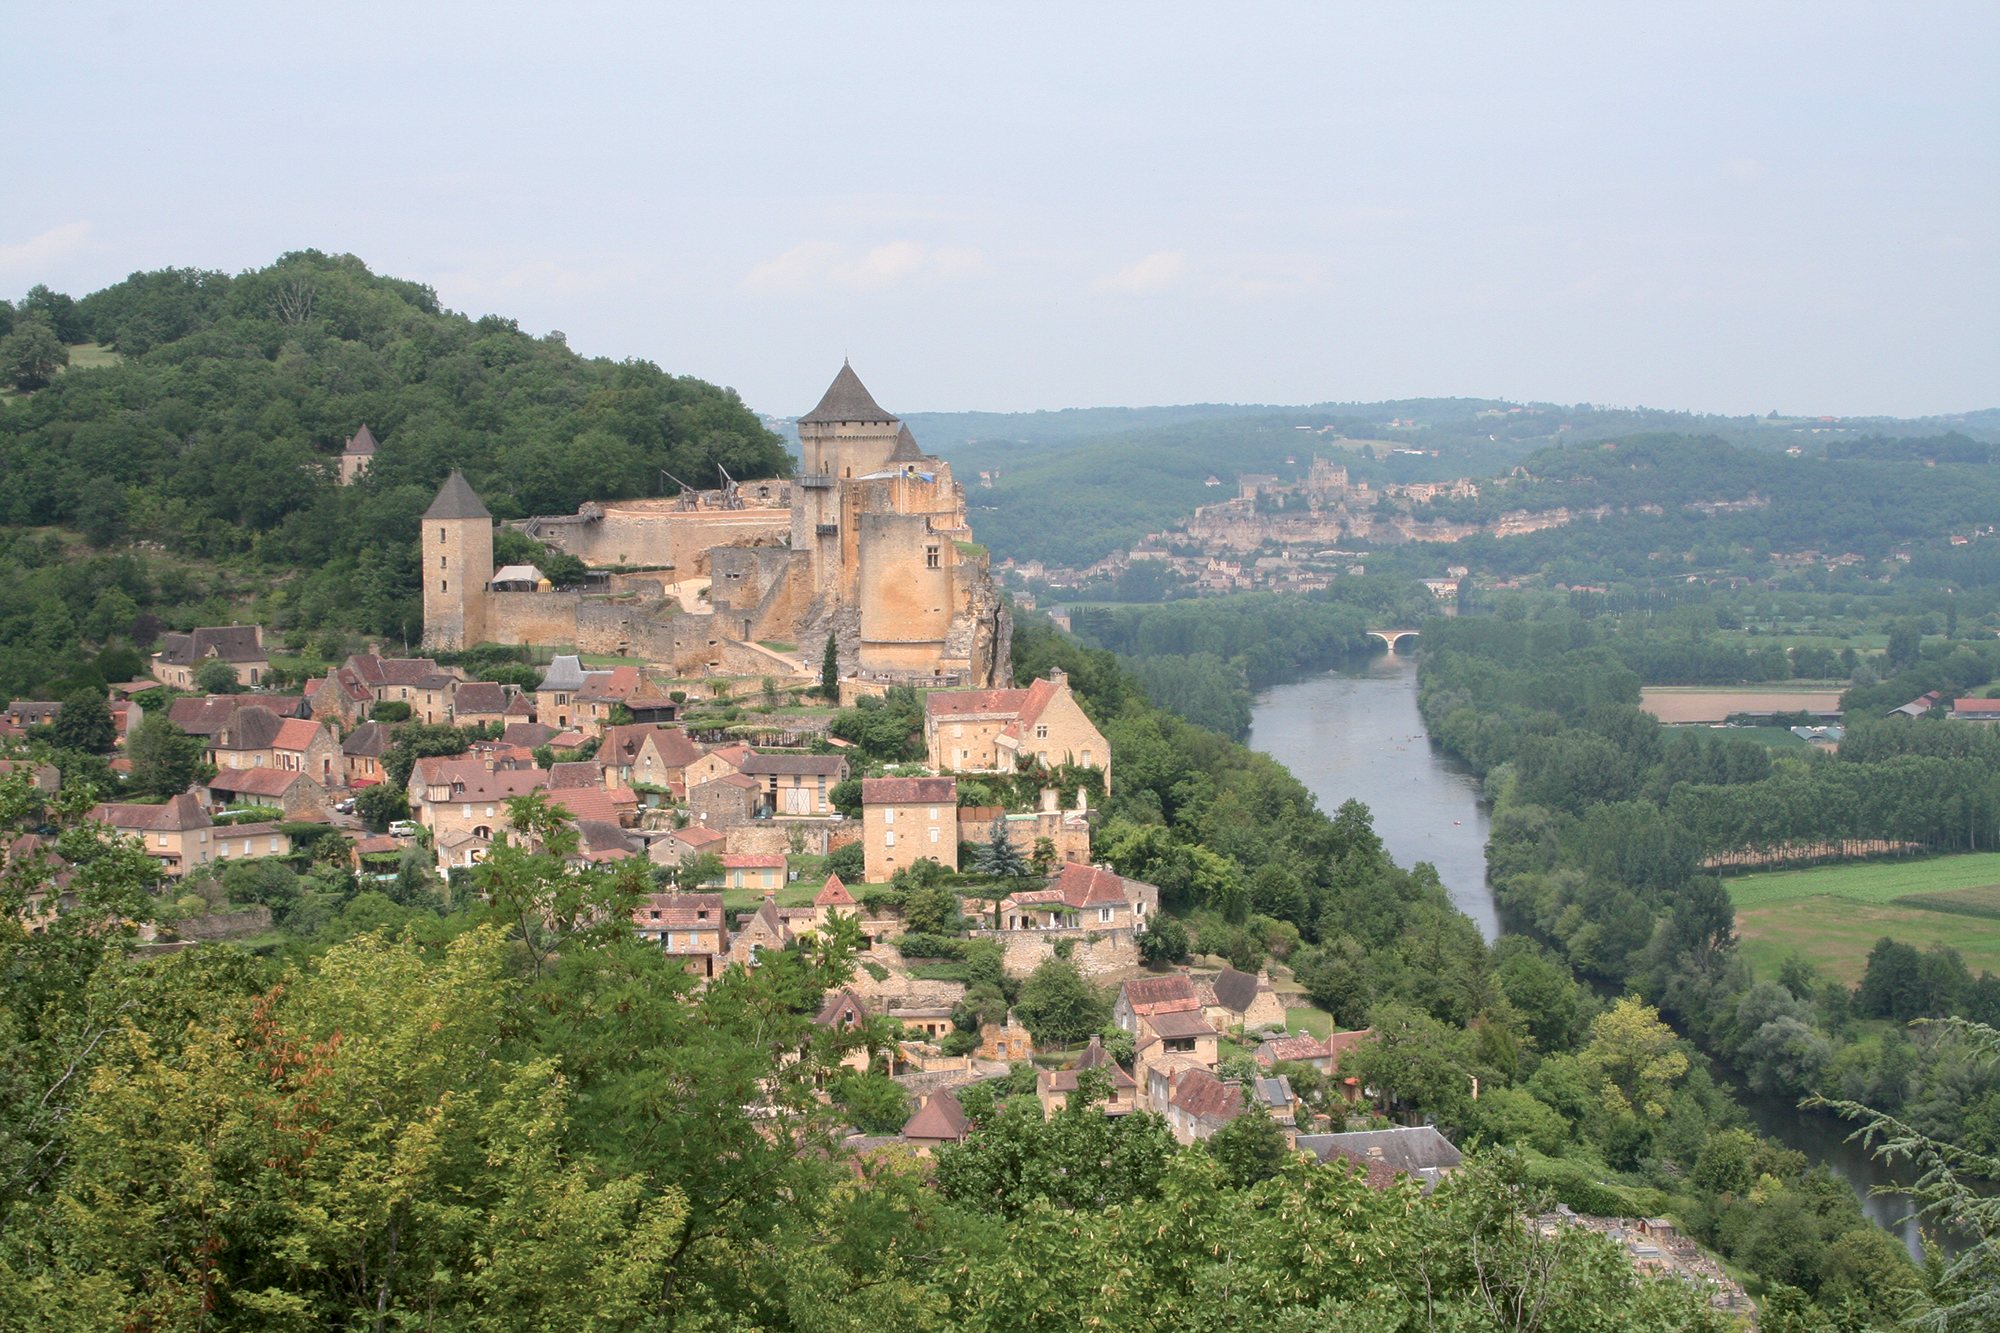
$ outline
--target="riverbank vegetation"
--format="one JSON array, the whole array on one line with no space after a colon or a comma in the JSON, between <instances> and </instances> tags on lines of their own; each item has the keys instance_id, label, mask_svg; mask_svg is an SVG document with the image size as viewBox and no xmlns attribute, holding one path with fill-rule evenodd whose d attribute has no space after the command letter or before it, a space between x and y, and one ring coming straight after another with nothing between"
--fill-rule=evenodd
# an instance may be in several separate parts
<instances>
[{"instance_id":1,"label":"riverbank vegetation","mask_svg":"<svg viewBox=\"0 0 2000 1333\"><path fill-rule=\"evenodd\" d=\"M1666 730L1636 707L1639 679L1595 625L1560 606L1535 617L1433 623L1426 637L1421 706L1434 738L1483 774L1495 803L1489 869L1500 904L1587 978L1640 993L1703 1049L1743 1071L1753 1090L1791 1097L1828 1092L1891 1110L1937 1138L1978 1145L2000 1133L2000 1082L1953 1044L1891 1024L1923 1013L2000 1020L2000 979L1972 972L1955 948L1891 949L1865 966L1858 987L1849 987L1788 949L1778 967L1755 969L1736 946L1737 912L1724 883L1703 868L1704 857L1742 847L1850 837L1892 839L1943 852L1991 845L2000 819L1995 771L1983 753L1998 738L1966 723L1855 720L1838 754L1771 751L1708 729ZM1961 929L1976 932L1989 923L1966 915Z\"/></svg>"}]
</instances>

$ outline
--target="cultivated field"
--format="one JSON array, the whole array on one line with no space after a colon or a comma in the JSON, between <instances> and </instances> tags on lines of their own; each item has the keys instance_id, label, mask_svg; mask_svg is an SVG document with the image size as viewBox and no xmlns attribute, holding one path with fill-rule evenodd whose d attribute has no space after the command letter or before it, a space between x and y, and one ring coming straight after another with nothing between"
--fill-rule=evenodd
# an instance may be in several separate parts
<instances>
[{"instance_id":1,"label":"cultivated field","mask_svg":"<svg viewBox=\"0 0 2000 1333\"><path fill-rule=\"evenodd\" d=\"M2000 971L2000 852L1907 861L1850 865L1751 875L1726 881L1735 905L1742 952L1761 977L1772 978L1788 954L1798 953L1817 965L1823 974L1851 985L1860 981L1869 949L1884 935L1924 949L1940 943L1957 949L1975 974L1983 970Z\"/></svg>"},{"instance_id":2,"label":"cultivated field","mask_svg":"<svg viewBox=\"0 0 2000 1333\"><path fill-rule=\"evenodd\" d=\"M1734 713L1827 712L1839 709L1840 689L1777 689L1753 687L1738 689L1720 689L1707 687L1650 686L1643 688L1640 707L1666 724L1718 723Z\"/></svg>"}]
</instances>

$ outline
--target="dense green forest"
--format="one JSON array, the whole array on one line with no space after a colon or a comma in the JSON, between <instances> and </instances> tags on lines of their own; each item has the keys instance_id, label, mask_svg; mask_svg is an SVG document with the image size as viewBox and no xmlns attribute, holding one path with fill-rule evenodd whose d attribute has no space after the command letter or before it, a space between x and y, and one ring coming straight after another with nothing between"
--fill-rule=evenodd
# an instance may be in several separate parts
<instances>
[{"instance_id":1,"label":"dense green forest","mask_svg":"<svg viewBox=\"0 0 2000 1333\"><path fill-rule=\"evenodd\" d=\"M1640 676L1620 659L1618 632L1559 607L1541 616L1434 622L1426 632L1421 706L1432 737L1484 775L1495 806L1488 871L1501 905L1584 975L1637 990L1708 1051L1740 1068L1756 1090L1795 1096L1822 1093L1873 1102L1903 1115L1924 1131L1991 1149L2000 1146L2000 1080L1946 1040L1908 1037L1872 1018L1961 1017L2000 1023L2000 977L1973 976L1949 949L1922 960L1923 984L1890 1004L1880 975L1855 994L1795 962L1781 976L1755 977L1729 946L1733 917L1728 894L1703 864L1717 854L1880 838L1939 851L1990 848L2000 833L2000 756L1993 733L1964 724L1853 719L1839 752L1778 751L1707 729L1666 729L1637 707ZM1965 660L1949 642L1931 645L1883 690L1897 698L1948 660ZM1915 971L1912 960L1895 951L1882 966Z\"/></svg>"},{"instance_id":2,"label":"dense green forest","mask_svg":"<svg viewBox=\"0 0 2000 1333\"><path fill-rule=\"evenodd\" d=\"M0 403L0 612L0 686L19 691L66 667L84 644L132 638L141 612L182 627L250 590L265 593L256 614L273 629L336 627L413 640L421 623L414 563L417 519L450 469L462 467L496 516L573 511L582 500L660 493L663 468L698 485L788 471L788 454L732 392L640 362L579 358L556 334L533 339L503 317L470 318L441 309L430 288L373 274L357 258L303 251L239 276L183 269L141 273L76 301L45 292L8 317L59 322L65 342L96 342L117 352L111 364L57 374L45 388ZM365 422L382 448L356 485L336 484L341 443Z\"/></svg>"},{"instance_id":3,"label":"dense green forest","mask_svg":"<svg viewBox=\"0 0 2000 1333\"><path fill-rule=\"evenodd\" d=\"M1678 412L1537 404L1518 406L1478 399L1428 399L1366 404L1324 404L1283 408L1203 406L1023 414L916 414L911 421L930 447L943 451L968 482L981 470L998 473L993 486L971 494L980 538L1000 557L1079 567L1186 519L1197 506L1234 495L1236 477L1247 472L1302 477L1316 453L1333 459L1370 484L1500 476L1519 463L1542 478L1568 478L1567 460L1587 457L1604 441L1651 441L1668 452L1687 447L1685 475L1646 480L1694 483L1687 500L1710 498L1704 451L1720 445L1731 462L1721 473L1725 488L1786 479L1784 449L1800 446L1808 456L1897 462L1977 463L2000 434L2000 412L1914 422L1855 418L1835 426L1786 418L1725 418ZM1615 504L1616 485L1567 488L1532 484L1494 489L1477 503L1440 502L1421 511L1440 517L1468 517L1531 504ZM1678 491L1652 493L1635 483L1633 504L1667 504ZM1577 474L1599 483L1628 459L1624 457ZM1844 479L1835 489L1870 502L1866 479L1850 492ZM1887 495L1903 495L1906 483L1898 478ZM1944 487L1937 479L1907 485Z\"/></svg>"}]
</instances>

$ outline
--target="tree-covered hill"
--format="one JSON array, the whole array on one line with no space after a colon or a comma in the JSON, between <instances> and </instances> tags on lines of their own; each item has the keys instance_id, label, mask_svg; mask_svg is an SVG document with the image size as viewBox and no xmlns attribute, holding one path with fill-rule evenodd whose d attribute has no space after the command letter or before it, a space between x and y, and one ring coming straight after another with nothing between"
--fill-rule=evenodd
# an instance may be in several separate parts
<instances>
[{"instance_id":1,"label":"tree-covered hill","mask_svg":"<svg viewBox=\"0 0 2000 1333\"><path fill-rule=\"evenodd\" d=\"M74 528L100 548L143 542L202 559L233 559L270 572L300 571L290 591L293 624L335 624L403 637L416 621L416 520L449 470L461 467L497 516L573 511L580 501L660 493L663 468L698 486L717 482L719 465L738 478L780 474L790 466L784 447L730 391L641 362L581 358L555 333L536 339L497 315L476 320L442 309L429 287L376 275L357 258L302 251L240 276L178 268L140 274L77 301L39 288L19 309L0 309L11 325L46 320L66 342L97 342L117 351L115 364L70 370L0 407L0 525ZM343 440L365 422L382 444L359 483L340 487L336 462Z\"/></svg>"},{"instance_id":2,"label":"tree-covered hill","mask_svg":"<svg viewBox=\"0 0 2000 1333\"><path fill-rule=\"evenodd\" d=\"M1741 459L1730 475L1788 463L1783 451L1796 446L1808 457L1985 462L1999 436L1988 413L1918 421L1855 419L1833 424L1789 418L1724 417L1643 409L1505 403L1487 399L1422 399L1289 407L1199 406L1020 414L922 414L914 419L921 439L950 458L961 477L997 470L995 485L974 492L975 525L997 556L1082 566L1189 517L1197 506L1231 496L1239 475L1264 472L1290 480L1304 475L1316 454L1345 464L1354 478L1374 484L1496 476L1531 458L1585 454L1604 442L1646 436L1711 442ZM1537 497L1531 487L1494 495L1498 507L1515 508ZM1697 452L1688 454L1689 470L1702 465ZM1579 503L1572 495L1548 503Z\"/></svg>"}]
</instances>

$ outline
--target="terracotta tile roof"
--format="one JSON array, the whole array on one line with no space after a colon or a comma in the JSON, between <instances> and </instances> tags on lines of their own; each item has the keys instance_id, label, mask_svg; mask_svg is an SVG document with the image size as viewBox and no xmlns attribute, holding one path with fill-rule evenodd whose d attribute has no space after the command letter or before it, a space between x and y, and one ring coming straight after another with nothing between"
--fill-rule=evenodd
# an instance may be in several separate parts
<instances>
[{"instance_id":1,"label":"terracotta tile roof","mask_svg":"<svg viewBox=\"0 0 2000 1333\"><path fill-rule=\"evenodd\" d=\"M1136 978L1125 982L1123 988L1128 1005L1138 1014L1148 1014L1173 1009L1193 1009L1200 1006L1193 984L1188 976L1176 973L1171 975Z\"/></svg>"},{"instance_id":2,"label":"terracotta tile roof","mask_svg":"<svg viewBox=\"0 0 2000 1333\"><path fill-rule=\"evenodd\" d=\"M517 685L480 681L460 683L454 694L453 708L455 715L516 715L525 719L532 711L530 702Z\"/></svg>"},{"instance_id":3,"label":"terracotta tile roof","mask_svg":"<svg viewBox=\"0 0 2000 1333\"><path fill-rule=\"evenodd\" d=\"M357 678L372 688L395 686L436 688L456 678L444 671L434 659L420 658L387 658L371 653L350 655L346 665Z\"/></svg>"},{"instance_id":4,"label":"terracotta tile roof","mask_svg":"<svg viewBox=\"0 0 2000 1333\"><path fill-rule=\"evenodd\" d=\"M1307 1062L1329 1058L1331 1053L1326 1040L1307 1034L1293 1036L1266 1040L1256 1048L1255 1059L1261 1064L1269 1066L1281 1061Z\"/></svg>"},{"instance_id":5,"label":"terracotta tile roof","mask_svg":"<svg viewBox=\"0 0 2000 1333\"><path fill-rule=\"evenodd\" d=\"M865 1004L850 988L842 987L829 992L814 1021L820 1027L835 1027L846 1028L858 1025L869 1017L870 1012Z\"/></svg>"},{"instance_id":6,"label":"terracotta tile roof","mask_svg":"<svg viewBox=\"0 0 2000 1333\"><path fill-rule=\"evenodd\" d=\"M650 738L663 764L669 769L683 768L701 757L702 752L690 739L682 728L643 723L635 723L605 728L597 755L624 765L635 763L646 740Z\"/></svg>"},{"instance_id":7,"label":"terracotta tile roof","mask_svg":"<svg viewBox=\"0 0 2000 1333\"><path fill-rule=\"evenodd\" d=\"M579 761L557 762L549 769L551 790L561 790L603 786L604 765L595 759Z\"/></svg>"},{"instance_id":8,"label":"terracotta tile roof","mask_svg":"<svg viewBox=\"0 0 2000 1333\"><path fill-rule=\"evenodd\" d=\"M1217 1035L1214 1028L1198 1008L1183 1009L1159 1008L1144 1015L1144 1022L1162 1039L1189 1038Z\"/></svg>"},{"instance_id":9,"label":"terracotta tile roof","mask_svg":"<svg viewBox=\"0 0 2000 1333\"><path fill-rule=\"evenodd\" d=\"M677 893L651 894L642 899L633 913L634 923L649 929L656 928L680 930L722 930L724 918L723 896L719 894Z\"/></svg>"},{"instance_id":10,"label":"terracotta tile roof","mask_svg":"<svg viewBox=\"0 0 2000 1333\"><path fill-rule=\"evenodd\" d=\"M757 780L740 773L727 773L708 781L696 784L695 790L717 785L728 785L738 789L753 792L762 791L763 787Z\"/></svg>"},{"instance_id":11,"label":"terracotta tile roof","mask_svg":"<svg viewBox=\"0 0 2000 1333\"><path fill-rule=\"evenodd\" d=\"M1135 1089L1137 1085L1133 1077L1114 1061L1103 1047L1099 1037L1093 1034L1086 1048L1073 1067L1060 1071L1045 1071L1043 1077L1049 1090L1068 1093L1075 1091L1079 1083L1079 1073L1094 1068L1107 1068L1113 1089Z\"/></svg>"},{"instance_id":12,"label":"terracotta tile roof","mask_svg":"<svg viewBox=\"0 0 2000 1333\"><path fill-rule=\"evenodd\" d=\"M1347 1052L1357 1048L1375 1037L1371 1027L1362 1029L1332 1034L1327 1040L1328 1053L1337 1060Z\"/></svg>"},{"instance_id":13,"label":"terracotta tile roof","mask_svg":"<svg viewBox=\"0 0 2000 1333\"><path fill-rule=\"evenodd\" d=\"M549 791L548 800L551 807L564 810L575 820L618 824L621 806L610 790L594 786Z\"/></svg>"},{"instance_id":14,"label":"terracotta tile roof","mask_svg":"<svg viewBox=\"0 0 2000 1333\"><path fill-rule=\"evenodd\" d=\"M949 1090L939 1090L931 1095L905 1125L902 1132L903 1138L938 1142L962 1140L967 1132L969 1122L959 1103Z\"/></svg>"},{"instance_id":15,"label":"terracotta tile roof","mask_svg":"<svg viewBox=\"0 0 2000 1333\"><path fill-rule=\"evenodd\" d=\"M779 855L736 854L734 855L723 855L720 859L725 869L773 869L784 870L788 864L787 857Z\"/></svg>"},{"instance_id":16,"label":"terracotta tile roof","mask_svg":"<svg viewBox=\"0 0 2000 1333\"><path fill-rule=\"evenodd\" d=\"M539 723L514 722L505 725L501 738L504 743L533 748L549 742L550 738L557 734L554 727Z\"/></svg>"},{"instance_id":17,"label":"terracotta tile roof","mask_svg":"<svg viewBox=\"0 0 2000 1333\"><path fill-rule=\"evenodd\" d=\"M816 907L852 906L856 904L856 900L837 875L829 875L823 887L815 896L813 902Z\"/></svg>"},{"instance_id":18,"label":"terracotta tile roof","mask_svg":"<svg viewBox=\"0 0 2000 1333\"><path fill-rule=\"evenodd\" d=\"M1028 695L1025 689L930 691L925 697L925 710L928 717L1017 716Z\"/></svg>"},{"instance_id":19,"label":"terracotta tile roof","mask_svg":"<svg viewBox=\"0 0 2000 1333\"><path fill-rule=\"evenodd\" d=\"M1173 1076L1170 1100L1174 1106L1194 1118L1222 1121L1232 1120L1244 1110L1241 1086L1228 1085L1204 1068L1187 1068Z\"/></svg>"},{"instance_id":20,"label":"terracotta tile roof","mask_svg":"<svg viewBox=\"0 0 2000 1333\"><path fill-rule=\"evenodd\" d=\"M956 780L952 778L917 777L864 779L862 783L862 805L946 805L955 807L957 791Z\"/></svg>"},{"instance_id":21,"label":"terracotta tile roof","mask_svg":"<svg viewBox=\"0 0 2000 1333\"><path fill-rule=\"evenodd\" d=\"M88 814L90 819L123 831L182 831L211 827L212 821L191 793L182 792L159 806L130 803L106 803L98 805Z\"/></svg>"},{"instance_id":22,"label":"terracotta tile roof","mask_svg":"<svg viewBox=\"0 0 2000 1333\"><path fill-rule=\"evenodd\" d=\"M448 802L489 802L515 798L544 788L549 774L541 770L496 768L489 771L483 759L444 758L419 760L412 776L421 798L428 799L427 788L434 786L447 786L450 792L443 799Z\"/></svg>"},{"instance_id":23,"label":"terracotta tile roof","mask_svg":"<svg viewBox=\"0 0 2000 1333\"><path fill-rule=\"evenodd\" d=\"M299 772L266 768L248 769L221 769L208 784L211 791L233 795L282 797L305 775Z\"/></svg>"},{"instance_id":24,"label":"terracotta tile roof","mask_svg":"<svg viewBox=\"0 0 2000 1333\"><path fill-rule=\"evenodd\" d=\"M669 836L681 842L690 849L698 851L710 847L719 842L726 842L726 834L720 831L708 829L697 826L691 826L674 832Z\"/></svg>"},{"instance_id":25,"label":"terracotta tile roof","mask_svg":"<svg viewBox=\"0 0 2000 1333\"><path fill-rule=\"evenodd\" d=\"M352 849L359 855L375 855L400 852L410 843L406 840L387 834L368 835L355 841Z\"/></svg>"},{"instance_id":26,"label":"terracotta tile roof","mask_svg":"<svg viewBox=\"0 0 2000 1333\"><path fill-rule=\"evenodd\" d=\"M586 673L584 682L577 691L581 697L602 701L623 701L638 691L643 682L639 669L631 666L620 666L615 668L594 670Z\"/></svg>"},{"instance_id":27,"label":"terracotta tile roof","mask_svg":"<svg viewBox=\"0 0 2000 1333\"><path fill-rule=\"evenodd\" d=\"M303 752L322 731L322 725L314 720L293 718L282 720L272 743L272 748Z\"/></svg>"},{"instance_id":28,"label":"terracotta tile roof","mask_svg":"<svg viewBox=\"0 0 2000 1333\"><path fill-rule=\"evenodd\" d=\"M1082 863L1068 863L1051 880L1050 887L1061 894L1064 902L1073 908L1122 904L1129 901L1124 879L1112 871Z\"/></svg>"}]
</instances>

